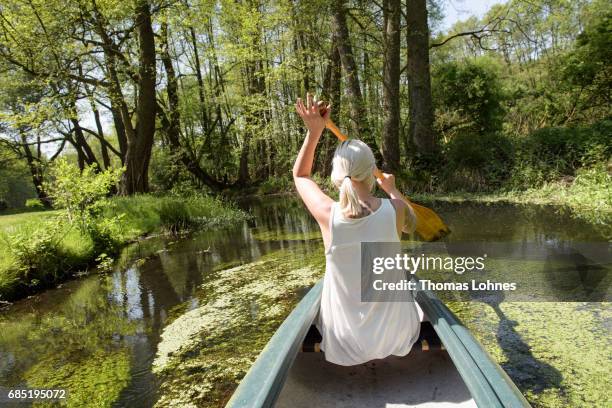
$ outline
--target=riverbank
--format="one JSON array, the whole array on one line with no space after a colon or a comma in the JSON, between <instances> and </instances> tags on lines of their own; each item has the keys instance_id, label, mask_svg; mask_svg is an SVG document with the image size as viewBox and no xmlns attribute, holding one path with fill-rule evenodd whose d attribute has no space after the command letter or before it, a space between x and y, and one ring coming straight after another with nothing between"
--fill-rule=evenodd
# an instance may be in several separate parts
<instances>
[{"instance_id":1,"label":"riverbank","mask_svg":"<svg viewBox=\"0 0 612 408\"><path fill-rule=\"evenodd\" d=\"M487 193L475 193L461 192L426 194L416 194L410 197L416 201L438 201L458 203L465 202L492 203L506 203L524 205L544 205L556 207L559 211L568 211L573 217L587 222L597 227L608 238L612 238L612 173L605 171L592 169L581 172L571 181L562 181L547 183L540 187L523 190L512 190Z\"/></svg>"},{"instance_id":2,"label":"riverbank","mask_svg":"<svg viewBox=\"0 0 612 408\"><path fill-rule=\"evenodd\" d=\"M64 210L33 212L18 214L0 215L0 301L12 301L52 286L71 277L85 273L95 266L103 270L111 267L115 254L124 246L145 236L156 233L175 233L192 229L226 225L246 219L247 214L225 201L204 195L190 197L141 195L132 197L114 197L108 200L103 209L95 228L97 233L104 232L102 238L83 231L73 224L66 222Z\"/></svg>"}]
</instances>

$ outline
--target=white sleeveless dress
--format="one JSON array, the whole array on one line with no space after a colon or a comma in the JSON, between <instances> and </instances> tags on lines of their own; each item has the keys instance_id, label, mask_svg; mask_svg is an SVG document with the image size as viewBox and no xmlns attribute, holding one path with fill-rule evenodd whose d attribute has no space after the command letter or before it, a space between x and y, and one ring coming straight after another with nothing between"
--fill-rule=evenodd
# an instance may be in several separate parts
<instances>
[{"instance_id":1,"label":"white sleeveless dress","mask_svg":"<svg viewBox=\"0 0 612 408\"><path fill-rule=\"evenodd\" d=\"M396 225L396 214L392 203L387 199L383 199L379 208L367 216L356 219L344 218L337 202L333 204L330 219L331 242L326 255L326 264L319 317L317 326L322 336L321 348L324 352L327 361L344 366L356 365L375 359L381 359L391 355L402 356L408 354L419 335L420 327L420 320L416 305L413 300L400 302L361 302L361 242L399 242Z\"/></svg>"}]
</instances>

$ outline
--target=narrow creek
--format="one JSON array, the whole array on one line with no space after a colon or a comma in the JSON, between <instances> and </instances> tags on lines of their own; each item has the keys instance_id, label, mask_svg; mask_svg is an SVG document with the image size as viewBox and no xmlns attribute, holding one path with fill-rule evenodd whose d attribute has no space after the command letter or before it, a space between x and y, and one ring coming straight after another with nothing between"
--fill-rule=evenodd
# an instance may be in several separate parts
<instances>
[{"instance_id":1,"label":"narrow creek","mask_svg":"<svg viewBox=\"0 0 612 408\"><path fill-rule=\"evenodd\" d=\"M198 290L217 271L254 262L270 254L323 254L317 226L297 200L287 197L253 201L240 204L254 215L253 219L240 225L178 237L156 237L144 240L125 249L114 271L103 275L91 274L14 304L0 312L0 387L60 387L69 389L69 406L151 407L159 398L159 379L151 370L164 328L179 315L202 306ZM559 406L581 402L605 401L606 375L601 376L602 370L610 371L610 358L601 362L601 356L611 356L610 334L612 317L608 303L548 303L536 304L457 306L455 310L536 406ZM546 207L472 204L436 204L436 208L453 230L450 240L537 242L541 241L576 242L606 241L596 228ZM562 324L546 326L552 320L570 320L574 327ZM548 346L560 336L573 336L560 341L558 350ZM580 357L571 354L583 350ZM557 360L566 353L567 359Z\"/></svg>"}]
</instances>

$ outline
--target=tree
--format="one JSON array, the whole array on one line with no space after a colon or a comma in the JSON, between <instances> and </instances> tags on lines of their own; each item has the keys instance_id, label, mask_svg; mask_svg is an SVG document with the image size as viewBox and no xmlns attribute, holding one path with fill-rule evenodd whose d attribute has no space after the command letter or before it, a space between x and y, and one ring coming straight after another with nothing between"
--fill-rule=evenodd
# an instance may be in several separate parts
<instances>
[{"instance_id":1,"label":"tree","mask_svg":"<svg viewBox=\"0 0 612 408\"><path fill-rule=\"evenodd\" d=\"M331 119L336 122L342 107L341 102L341 64L339 52L335 42L332 41L327 64L323 80L322 98L330 103L333 108L331 112ZM322 148L318 150L317 160L315 164L316 170L320 171L325 176L331 174L331 164L335 147L335 137L328 137L323 139L322 144Z\"/></svg>"},{"instance_id":2,"label":"tree","mask_svg":"<svg viewBox=\"0 0 612 408\"><path fill-rule=\"evenodd\" d=\"M85 128L79 122L77 105L81 99L97 94L105 94L107 106L112 113L122 161L127 168L120 191L124 194L148 191L147 174L155 130L156 84L155 47L150 3L145 0L139 0L135 3L121 4L110 2L52 2L32 1L0 9L2 13L0 59L8 66L32 77L44 86L48 97L52 96L63 108L65 116L60 119L66 121L57 132L76 150L80 167L98 162L85 134L92 135L102 147L102 152L117 151L105 140L100 128L94 131ZM124 85L136 94L132 108L124 95ZM132 61L134 48L138 57L138 67L134 68ZM110 164L108 155L104 162ZM103 106L105 101L97 100ZM133 32L137 33L135 42Z\"/></svg>"},{"instance_id":3,"label":"tree","mask_svg":"<svg viewBox=\"0 0 612 408\"><path fill-rule=\"evenodd\" d=\"M572 122L577 110L590 110L594 108L609 107L612 100L612 68L610 64L612 57L612 11L604 10L594 14L578 37L572 49L561 63L561 79L575 89L572 96L573 101L572 108L566 117L565 122Z\"/></svg>"},{"instance_id":4,"label":"tree","mask_svg":"<svg viewBox=\"0 0 612 408\"><path fill-rule=\"evenodd\" d=\"M45 98L46 88L26 74L20 72L9 74L3 78L2 85L3 92L0 101L0 132L4 137L0 139L0 143L3 149L12 151L14 156L24 161L29 171L32 184L38 198L45 207L49 208L51 204L43 184L44 172L48 162L53 160L64 149L66 139L49 136L49 132L53 130L55 124L52 118L56 115L62 116L63 110L55 98ZM44 153L43 147L63 140L55 154L48 158Z\"/></svg>"},{"instance_id":5,"label":"tree","mask_svg":"<svg viewBox=\"0 0 612 408\"><path fill-rule=\"evenodd\" d=\"M401 0L386 0L383 5L384 21L384 62L383 85L383 109L384 121L382 135L382 142L383 170L393 172L399 168L400 160L399 132L400 128L400 49Z\"/></svg>"},{"instance_id":6,"label":"tree","mask_svg":"<svg viewBox=\"0 0 612 408\"><path fill-rule=\"evenodd\" d=\"M139 39L138 54L139 66L138 75L137 122L136 126L132 128L131 123L123 122L126 127L127 145L125 160L125 171L121 179L120 193L124 195L147 192L149 188L148 179L148 172L155 131L155 121L157 105L156 100L156 66L155 61L156 57L154 35L152 26L150 4L145 0L141 0L137 3L135 21Z\"/></svg>"},{"instance_id":7,"label":"tree","mask_svg":"<svg viewBox=\"0 0 612 408\"><path fill-rule=\"evenodd\" d=\"M433 126L434 120L431 92L431 86L429 56L429 35L426 0L407 0L406 16L407 28L407 54L408 58L407 73L409 88L409 114L410 118L409 131L409 140L416 147L417 153L424 154L432 153L436 147L436 138Z\"/></svg>"},{"instance_id":8,"label":"tree","mask_svg":"<svg viewBox=\"0 0 612 408\"><path fill-rule=\"evenodd\" d=\"M31 182L29 170L23 160L11 149L7 147L4 143L0 143L0 210L9 207L18 208L23 206L27 199L35 197L36 193Z\"/></svg>"},{"instance_id":9,"label":"tree","mask_svg":"<svg viewBox=\"0 0 612 408\"><path fill-rule=\"evenodd\" d=\"M435 76L437 109L437 124L441 133L449 140L458 133L493 133L501 129L504 112L502 104L504 96L497 72L497 65L495 60L486 57L460 62L450 62L436 67Z\"/></svg>"}]
</instances>

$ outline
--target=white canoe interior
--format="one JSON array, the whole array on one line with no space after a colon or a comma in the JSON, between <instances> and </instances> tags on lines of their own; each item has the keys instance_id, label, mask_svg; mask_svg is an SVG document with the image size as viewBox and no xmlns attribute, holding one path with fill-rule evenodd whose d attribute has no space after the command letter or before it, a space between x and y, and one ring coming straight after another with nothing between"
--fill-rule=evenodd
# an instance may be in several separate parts
<instances>
[{"instance_id":1,"label":"white canoe interior","mask_svg":"<svg viewBox=\"0 0 612 408\"><path fill-rule=\"evenodd\" d=\"M382 360L375 360L361 365L346 367L326 362L323 353L299 352L290 370L284 386L275 406L279 408L295 408L318 407L351 408L366 407L370 408L429 407L433 408L452 407L477 407L470 393L446 351L422 351L413 349L407 356L401 357L392 356Z\"/></svg>"}]
</instances>

